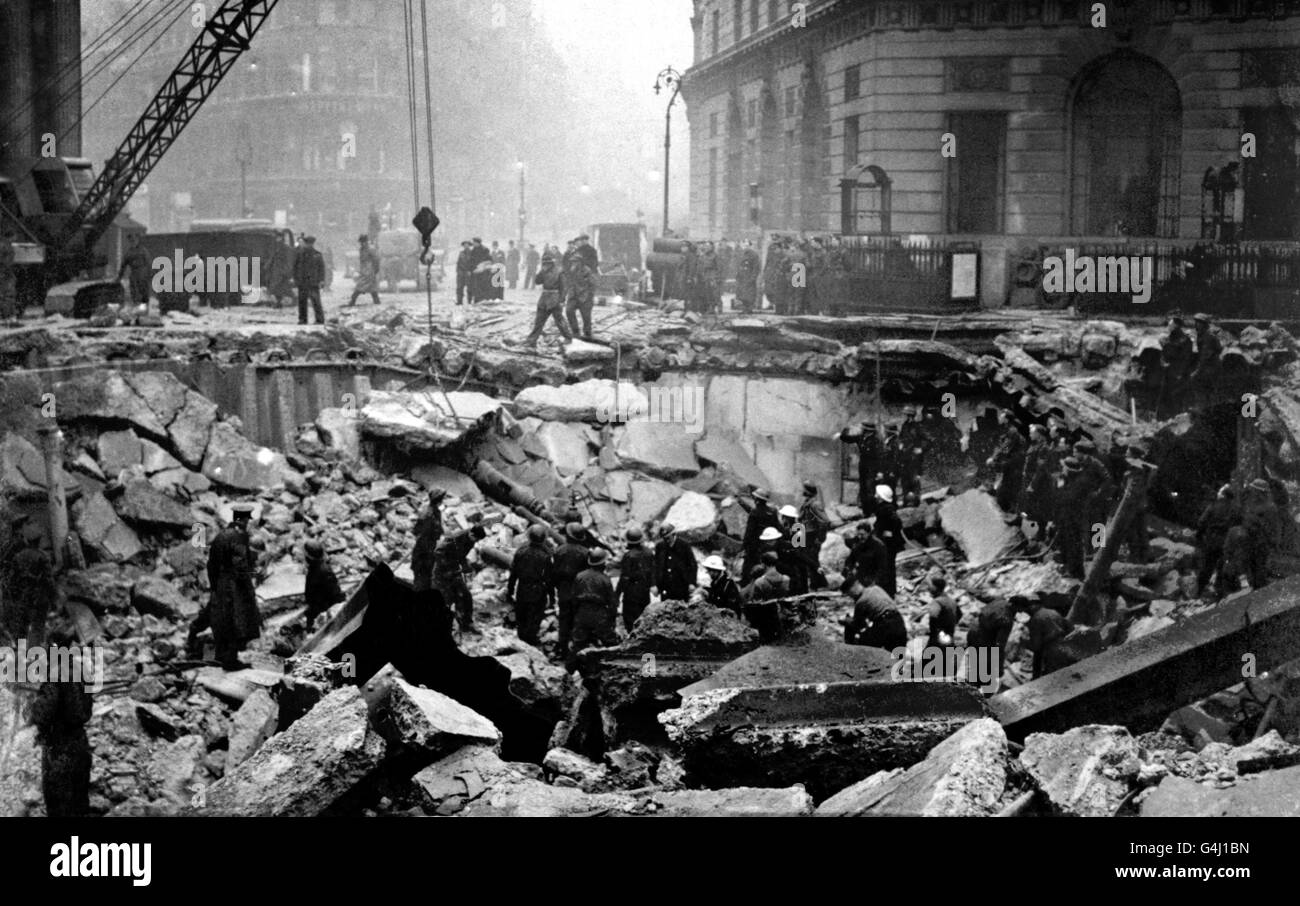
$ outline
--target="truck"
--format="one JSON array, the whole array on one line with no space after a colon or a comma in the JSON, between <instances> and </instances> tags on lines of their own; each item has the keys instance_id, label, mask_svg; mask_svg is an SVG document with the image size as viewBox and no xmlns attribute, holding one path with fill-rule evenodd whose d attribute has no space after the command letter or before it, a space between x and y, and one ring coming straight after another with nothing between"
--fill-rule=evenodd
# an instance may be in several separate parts
<instances>
[{"instance_id":1,"label":"truck","mask_svg":"<svg viewBox=\"0 0 1300 906\"><path fill-rule=\"evenodd\" d=\"M601 296L621 296L637 299L641 298L646 276L646 260L650 250L650 242L645 224L639 223L610 222L592 224L587 231L599 256L600 272L597 278L596 295Z\"/></svg>"}]
</instances>

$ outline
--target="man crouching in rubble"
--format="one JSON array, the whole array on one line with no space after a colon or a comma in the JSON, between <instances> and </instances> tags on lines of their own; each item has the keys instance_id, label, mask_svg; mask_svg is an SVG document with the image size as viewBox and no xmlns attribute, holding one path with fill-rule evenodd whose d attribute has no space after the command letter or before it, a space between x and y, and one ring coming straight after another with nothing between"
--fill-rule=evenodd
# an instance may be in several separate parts
<instances>
[{"instance_id":1,"label":"man crouching in rubble","mask_svg":"<svg viewBox=\"0 0 1300 906\"><path fill-rule=\"evenodd\" d=\"M889 651L907 645L908 638L905 622L892 597L873 580L862 591L858 597L852 618L845 628L845 644L882 648Z\"/></svg>"}]
</instances>

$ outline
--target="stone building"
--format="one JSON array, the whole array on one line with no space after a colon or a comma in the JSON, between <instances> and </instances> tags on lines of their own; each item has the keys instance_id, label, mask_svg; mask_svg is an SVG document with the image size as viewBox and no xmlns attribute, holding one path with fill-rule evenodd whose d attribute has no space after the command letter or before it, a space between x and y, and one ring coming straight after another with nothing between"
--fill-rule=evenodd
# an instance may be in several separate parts
<instances>
[{"instance_id":1,"label":"stone building","mask_svg":"<svg viewBox=\"0 0 1300 906\"><path fill-rule=\"evenodd\" d=\"M1300 2L1293 0L1113 0L1107 3L1035 0L696 0L695 61L683 85L691 128L691 230L694 235L737 236L757 229L881 233L882 191L864 186L841 193L841 179L873 184L881 172L890 184L891 233L980 242L982 305L1005 303L1015 249L1033 244L1123 238L1193 243L1205 237L1261 242L1300 241ZM1217 214L1211 185L1233 161L1239 163L1238 189L1225 191Z\"/></svg>"}]
</instances>

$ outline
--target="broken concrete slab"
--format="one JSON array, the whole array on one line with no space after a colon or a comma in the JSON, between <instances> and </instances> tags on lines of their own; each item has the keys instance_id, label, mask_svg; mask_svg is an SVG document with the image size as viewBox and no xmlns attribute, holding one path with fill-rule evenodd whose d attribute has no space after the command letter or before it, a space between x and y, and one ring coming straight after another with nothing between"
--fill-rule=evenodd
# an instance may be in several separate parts
<instances>
[{"instance_id":1,"label":"broken concrete slab","mask_svg":"<svg viewBox=\"0 0 1300 906\"><path fill-rule=\"evenodd\" d=\"M702 543L708 541L716 531L718 520L718 508L711 499L703 494L685 490L669 508L664 517L664 521L673 525L677 530L678 535L689 543Z\"/></svg>"},{"instance_id":2,"label":"broken concrete slab","mask_svg":"<svg viewBox=\"0 0 1300 906\"><path fill-rule=\"evenodd\" d=\"M53 391L59 401L58 414L62 422L87 421L103 425L117 427L127 425L155 439L161 440L167 437L166 424L143 397L132 387L123 373L116 371L101 371L56 384Z\"/></svg>"},{"instance_id":3,"label":"broken concrete slab","mask_svg":"<svg viewBox=\"0 0 1300 906\"><path fill-rule=\"evenodd\" d=\"M590 453L585 433L571 425L557 422L546 422L541 425L535 436L542 446L545 452L544 458L550 461L561 475L566 476L578 475L587 468Z\"/></svg>"},{"instance_id":4,"label":"broken concrete slab","mask_svg":"<svg viewBox=\"0 0 1300 906\"><path fill-rule=\"evenodd\" d=\"M147 479L132 479L121 486L120 492L111 498L114 509L125 520L135 526L170 529L188 529L196 523L189 509L160 491Z\"/></svg>"},{"instance_id":5,"label":"broken concrete slab","mask_svg":"<svg viewBox=\"0 0 1300 906\"><path fill-rule=\"evenodd\" d=\"M682 489L671 483L651 478L638 478L631 481L629 511L629 516L636 525L647 525L658 520L675 500L682 494Z\"/></svg>"},{"instance_id":6,"label":"broken concrete slab","mask_svg":"<svg viewBox=\"0 0 1300 906\"><path fill-rule=\"evenodd\" d=\"M355 407L326 407L318 413L315 423L319 438L326 447L337 452L346 460L357 460L361 458L360 435L360 424Z\"/></svg>"},{"instance_id":7,"label":"broken concrete slab","mask_svg":"<svg viewBox=\"0 0 1300 906\"><path fill-rule=\"evenodd\" d=\"M755 463L753 459L737 441L717 432L710 431L704 438L695 441L694 451L698 459L734 474L741 482L754 487L770 488L771 482L765 473Z\"/></svg>"},{"instance_id":8,"label":"broken concrete slab","mask_svg":"<svg viewBox=\"0 0 1300 906\"><path fill-rule=\"evenodd\" d=\"M1140 768L1139 747L1128 730L1119 726L1086 725L1058 734L1037 733L1027 736L1019 761L1055 808L1064 815L1083 817L1112 817L1136 783Z\"/></svg>"},{"instance_id":9,"label":"broken concrete slab","mask_svg":"<svg viewBox=\"0 0 1300 906\"><path fill-rule=\"evenodd\" d=\"M472 502L483 500L483 495L476 483L468 475L441 465L419 465L411 471L411 478L427 490L438 488L445 490L449 496Z\"/></svg>"},{"instance_id":10,"label":"broken concrete slab","mask_svg":"<svg viewBox=\"0 0 1300 906\"><path fill-rule=\"evenodd\" d=\"M593 379L577 383L558 386L537 385L523 389L514 398L515 414L520 417L534 416L547 421L570 422L584 422L598 424L621 421L623 414L629 412L644 413L648 406L647 396L634 384L620 381L616 395L614 381Z\"/></svg>"},{"instance_id":11,"label":"broken concrete slab","mask_svg":"<svg viewBox=\"0 0 1300 906\"><path fill-rule=\"evenodd\" d=\"M563 748L552 748L547 754L542 763L543 767L552 778L559 776L569 778L581 789L587 792L595 791L607 782L609 773L608 768L591 760L580 754Z\"/></svg>"},{"instance_id":12,"label":"broken concrete slab","mask_svg":"<svg viewBox=\"0 0 1300 906\"><path fill-rule=\"evenodd\" d=\"M218 409L214 402L197 393L188 392L185 397L184 405L180 408L167 426L167 436L170 441L172 450L180 461L189 469L196 470L201 468L213 425L217 421Z\"/></svg>"},{"instance_id":13,"label":"broken concrete slab","mask_svg":"<svg viewBox=\"0 0 1300 906\"><path fill-rule=\"evenodd\" d=\"M430 760L445 756L467 745L498 746L501 738L499 731L490 721L442 693L409 684L394 669L385 683L382 693L370 703L370 718L373 725L392 746L418 753Z\"/></svg>"},{"instance_id":14,"label":"broken concrete slab","mask_svg":"<svg viewBox=\"0 0 1300 906\"><path fill-rule=\"evenodd\" d=\"M237 432L229 420L213 423L202 467L202 474L218 484L237 490L248 491L261 491L278 487L299 488L306 487L303 477L289 465L284 455L269 448L258 446Z\"/></svg>"},{"instance_id":15,"label":"broken concrete slab","mask_svg":"<svg viewBox=\"0 0 1300 906\"><path fill-rule=\"evenodd\" d=\"M8 493L21 499L37 499L44 496L46 484L43 456L36 446L15 432L9 431L0 438L0 487L4 487Z\"/></svg>"},{"instance_id":16,"label":"broken concrete slab","mask_svg":"<svg viewBox=\"0 0 1300 906\"><path fill-rule=\"evenodd\" d=\"M875 647L848 645L808 633L802 637L777 645L763 645L728 662L707 678L678 690L683 698L714 689L788 686L814 683L830 679L841 682L887 681L895 661L891 653Z\"/></svg>"},{"instance_id":17,"label":"broken concrete slab","mask_svg":"<svg viewBox=\"0 0 1300 906\"><path fill-rule=\"evenodd\" d=\"M310 817L328 811L377 772L388 750L385 740L368 723L366 705L358 688L348 686L330 693L318 705L284 731L271 738L241 764L229 771L208 789L201 815Z\"/></svg>"},{"instance_id":18,"label":"broken concrete slab","mask_svg":"<svg viewBox=\"0 0 1300 906\"><path fill-rule=\"evenodd\" d=\"M995 814L1006 783L1008 748L1005 733L997 722L988 717L973 721L937 745L924 760L888 778L870 777L832 796L818 807L816 814L822 816L908 815L934 817L980 817Z\"/></svg>"},{"instance_id":19,"label":"broken concrete slab","mask_svg":"<svg viewBox=\"0 0 1300 906\"><path fill-rule=\"evenodd\" d=\"M575 364L604 361L613 361L615 357L615 350L608 346L587 342L581 339L576 338L564 344L563 357L566 363Z\"/></svg>"},{"instance_id":20,"label":"broken concrete slab","mask_svg":"<svg viewBox=\"0 0 1300 906\"><path fill-rule=\"evenodd\" d=\"M1284 740L1274 728L1262 736L1241 746L1234 747L1223 759L1224 764L1236 771L1240 775L1245 775L1300 765L1300 746L1293 745Z\"/></svg>"},{"instance_id":21,"label":"broken concrete slab","mask_svg":"<svg viewBox=\"0 0 1300 906\"><path fill-rule=\"evenodd\" d=\"M1140 816L1148 817L1300 817L1300 766L1262 773L1243 779L1230 788L1220 789L1173 775L1167 776L1140 802Z\"/></svg>"},{"instance_id":22,"label":"broken concrete slab","mask_svg":"<svg viewBox=\"0 0 1300 906\"><path fill-rule=\"evenodd\" d=\"M276 731L279 719L279 706L266 688L255 688L232 716L225 767L228 771L241 764L264 744Z\"/></svg>"},{"instance_id":23,"label":"broken concrete slab","mask_svg":"<svg viewBox=\"0 0 1300 906\"><path fill-rule=\"evenodd\" d=\"M158 473L170 470L184 468L182 464L162 447L151 440L145 439L140 441L141 447L141 465L147 475L152 476Z\"/></svg>"},{"instance_id":24,"label":"broken concrete slab","mask_svg":"<svg viewBox=\"0 0 1300 906\"><path fill-rule=\"evenodd\" d=\"M941 503L939 514L943 530L954 539L966 555L968 566L979 566L1010 554L1022 540L1018 530L1006 524L1001 511L993 497L980 489L972 489Z\"/></svg>"},{"instance_id":25,"label":"broken concrete slab","mask_svg":"<svg viewBox=\"0 0 1300 906\"><path fill-rule=\"evenodd\" d=\"M131 604L140 614L149 614L164 619L176 620L181 619L190 620L196 616L201 608L198 602L183 594L170 582L157 576L145 576L135 581L131 589Z\"/></svg>"},{"instance_id":26,"label":"broken concrete slab","mask_svg":"<svg viewBox=\"0 0 1300 906\"><path fill-rule=\"evenodd\" d=\"M638 801L637 813L663 817L798 817L812 815L815 802L802 785L796 784L789 787L777 789L752 787L740 787L716 790L683 790L648 793Z\"/></svg>"},{"instance_id":27,"label":"broken concrete slab","mask_svg":"<svg viewBox=\"0 0 1300 906\"><path fill-rule=\"evenodd\" d=\"M191 497L201 494L211 489L212 483L207 477L185 468L176 468L160 471L150 476L150 481L159 491L184 498Z\"/></svg>"},{"instance_id":28,"label":"broken concrete slab","mask_svg":"<svg viewBox=\"0 0 1300 906\"><path fill-rule=\"evenodd\" d=\"M101 494L92 494L84 497L73 506L74 524L82 543L100 560L117 563L127 562L141 553L144 548L135 532L120 518L110 502Z\"/></svg>"},{"instance_id":29,"label":"broken concrete slab","mask_svg":"<svg viewBox=\"0 0 1300 906\"><path fill-rule=\"evenodd\" d=\"M360 430L363 436L396 441L411 450L435 451L457 441L470 429L485 419L493 417L502 407L501 402L485 394L463 391L440 392L427 390L415 392L374 391L360 412Z\"/></svg>"},{"instance_id":30,"label":"broken concrete slab","mask_svg":"<svg viewBox=\"0 0 1300 906\"><path fill-rule=\"evenodd\" d=\"M107 477L114 478L123 470L141 464L143 452L140 439L131 430L106 431L98 437L96 445L97 458L100 468Z\"/></svg>"},{"instance_id":31,"label":"broken concrete slab","mask_svg":"<svg viewBox=\"0 0 1300 906\"><path fill-rule=\"evenodd\" d=\"M700 468L694 452L695 435L688 433L683 424L642 421L632 421L616 433L615 451L623 467L639 470L651 475L669 480L674 480L697 474Z\"/></svg>"},{"instance_id":32,"label":"broken concrete slab","mask_svg":"<svg viewBox=\"0 0 1300 906\"><path fill-rule=\"evenodd\" d=\"M735 658L758 647L758 632L733 612L713 607L703 602L695 603L664 601L651 604L642 614L621 649L626 653L672 653L685 656L702 656Z\"/></svg>"}]
</instances>

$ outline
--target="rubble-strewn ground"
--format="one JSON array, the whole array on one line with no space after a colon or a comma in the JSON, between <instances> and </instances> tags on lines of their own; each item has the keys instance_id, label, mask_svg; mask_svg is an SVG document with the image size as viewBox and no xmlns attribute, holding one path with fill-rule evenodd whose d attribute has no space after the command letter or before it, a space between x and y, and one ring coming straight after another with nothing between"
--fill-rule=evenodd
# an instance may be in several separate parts
<instances>
[{"instance_id":1,"label":"rubble-strewn ground","mask_svg":"<svg viewBox=\"0 0 1300 906\"><path fill-rule=\"evenodd\" d=\"M63 577L63 595L83 641L104 646L106 674L89 729L94 755L92 806L101 815L174 814L186 809L255 814L747 814L993 814L1039 789L1026 812L1047 814L1176 813L1183 782L1214 791L1252 790L1300 763L1300 670L1283 668L1173 713L1161 732L1134 737L1122 727L1083 727L1010 746L995 721L940 715L940 732L902 762L882 774L828 755L835 782L706 791L659 715L685 704L677 692L744 654L749 660L729 677L773 675L794 703L813 700L825 684L862 682L868 667L839 660L849 598L831 593L816 599L808 632L821 645L807 662L831 674L804 679L790 657L767 657L749 628L698 603L652 609L621 649L588 654L580 673L568 674L554 662L555 618L547 616L540 652L516 638L502 569L533 518L500 491L521 488L556 522L574 491L584 518L621 551L623 529L673 521L699 553L734 553L745 515L733 499L765 476L733 437L684 435L680 425L605 425L599 409L664 372L686 368L851 379L882 361L896 379L959 372L1010 385L1034 407L1069 404L1076 422L1100 434L1127 416L1122 385L1133 356L1158 328L993 312L931 326L888 317L867 323L816 318L711 320L624 302L596 308L596 336L619 343L621 385L613 389L615 349L597 343L531 353L508 346L531 327L533 291L452 313L445 290L436 298L432 354L446 382L467 382L450 415L444 394L381 387L355 411L331 408L296 432L292 449L271 450L248 439L240 421L166 369L124 365L130 360L303 361L313 353L424 367L430 356L423 296L385 294L385 305L340 310L338 289L325 301L336 322L299 329L294 311L253 308L167 316L156 326L116 327L38 318L0 334L0 365L55 370L3 381L0 486L42 525L45 473L34 432L47 386L63 433L71 522L88 562ZM355 589L380 563L405 576L426 487L448 488L443 520L451 531L483 516L492 529L471 560L478 632L459 639L463 651L507 666L512 695L557 723L555 746L540 765L501 761L498 743L445 729L483 723L431 698L409 712L430 725L395 741L381 733L368 695L335 691L287 730L281 723L287 658L310 634L301 617L303 542L322 539L345 590ZM973 462L928 474L922 504L899 513L914 545L898 559L900 605L915 649L928 633L926 574L942 568L963 611L959 642L986 602L1019 593L1067 605L1078 584L1032 550L1015 527L962 524L990 506ZM185 659L186 626L207 598L206 544L237 500L253 501L264 634L244 655L249 669L232 675ZM1151 560L1114 563L1107 592L1117 616L1099 632L1105 646L1140 638L1214 606L1198 587L1190 530L1154 517ZM0 814L41 814L39 751L24 718L26 694L0 685ZM1272 422L1289 432L1295 349L1277 330L1242 335L1250 356L1271 368ZM795 716L777 731L725 728L729 745L767 746L794 771L809 747L845 745L843 731L805 730ZM856 506L828 506L834 528L821 557L833 591L846 553L843 537L862 517ZM1030 675L1023 622L1012 636L1004 687L1025 683ZM1017 369L987 356L1001 349L1034 356ZM1198 811L1248 809L1241 801L1196 801ZM1250 740L1271 698L1268 732ZM1145 420L1136 431L1157 437L1157 424Z\"/></svg>"}]
</instances>

